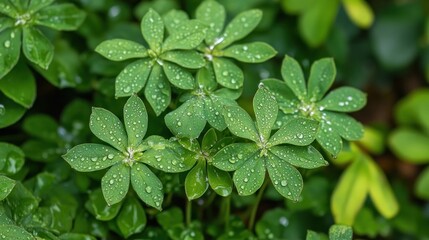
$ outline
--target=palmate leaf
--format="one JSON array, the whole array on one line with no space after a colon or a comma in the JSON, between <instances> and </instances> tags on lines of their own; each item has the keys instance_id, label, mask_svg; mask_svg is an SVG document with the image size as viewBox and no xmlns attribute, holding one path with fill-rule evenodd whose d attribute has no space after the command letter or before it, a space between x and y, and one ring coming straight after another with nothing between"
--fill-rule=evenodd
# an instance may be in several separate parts
<instances>
[{"instance_id":1,"label":"palmate leaf","mask_svg":"<svg viewBox=\"0 0 429 240\"><path fill-rule=\"evenodd\" d=\"M85 12L77 8L74 4L65 3L63 4L58 4L45 7L39 11L35 15L35 24L46 26L58 30L75 30L81 25L84 20L86 15Z\"/></svg>"},{"instance_id":2,"label":"palmate leaf","mask_svg":"<svg viewBox=\"0 0 429 240\"><path fill-rule=\"evenodd\" d=\"M43 34L40 30L34 27L30 26L23 27L23 50L24 54L27 58L29 60L44 69L48 68L53 58L54 52L54 48L50 41Z\"/></svg>"},{"instance_id":3,"label":"palmate leaf","mask_svg":"<svg viewBox=\"0 0 429 240\"><path fill-rule=\"evenodd\" d=\"M29 12L36 12L41 9L50 5L55 1L53 0L31 0L30 2L29 0L28 8L27 8Z\"/></svg>"},{"instance_id":4,"label":"palmate leaf","mask_svg":"<svg viewBox=\"0 0 429 240\"><path fill-rule=\"evenodd\" d=\"M0 48L0 55L1 53L0 62L0 79L10 72L12 69L18 62L20 54L21 42L21 30L17 28L10 28L5 30L0 33L0 41L2 45Z\"/></svg>"},{"instance_id":5,"label":"palmate leaf","mask_svg":"<svg viewBox=\"0 0 429 240\"><path fill-rule=\"evenodd\" d=\"M363 137L364 133L364 129L361 123L358 122L353 118L345 114L327 111L324 112L326 121L330 121L335 128L338 134L343 138L349 141L356 141Z\"/></svg>"},{"instance_id":6,"label":"palmate leaf","mask_svg":"<svg viewBox=\"0 0 429 240\"><path fill-rule=\"evenodd\" d=\"M101 187L104 197L106 201L109 206L116 204L123 200L128 192L130 180L130 170L129 166L125 165L126 164L119 163L110 168L103 177L101 181Z\"/></svg>"},{"instance_id":7,"label":"palmate leaf","mask_svg":"<svg viewBox=\"0 0 429 240\"><path fill-rule=\"evenodd\" d=\"M128 100L125 105L123 110L124 120L126 130L128 138L128 146L135 148L140 144L144 137L146 133L148 125L148 117L145 105L141 99L135 95L132 95Z\"/></svg>"},{"instance_id":8,"label":"palmate leaf","mask_svg":"<svg viewBox=\"0 0 429 240\"><path fill-rule=\"evenodd\" d=\"M343 142L340 136L337 132L337 131L333 129L331 125L324 121L322 121L319 126L320 128L317 132L316 139L319 144L327 151L334 156L338 155L342 148L343 144Z\"/></svg>"},{"instance_id":9,"label":"palmate leaf","mask_svg":"<svg viewBox=\"0 0 429 240\"><path fill-rule=\"evenodd\" d=\"M320 101L317 105L326 109L327 110L342 112L351 112L359 110L365 106L366 102L366 95L359 90L351 87L341 87L332 91L324 98Z\"/></svg>"},{"instance_id":10,"label":"palmate leaf","mask_svg":"<svg viewBox=\"0 0 429 240\"><path fill-rule=\"evenodd\" d=\"M253 99L253 107L255 112L256 120L256 124L259 131L260 137L265 139L261 141L268 141L271 134L271 131L277 118L278 109L278 105L276 100L272 94L266 89L261 84L261 86L256 93Z\"/></svg>"},{"instance_id":11,"label":"palmate leaf","mask_svg":"<svg viewBox=\"0 0 429 240\"><path fill-rule=\"evenodd\" d=\"M181 137L185 137L193 139L198 137L204 128L206 124L206 120L204 114L204 107L203 102L196 98L192 98L184 103L177 109L169 113L165 117L165 122L167 126L174 135Z\"/></svg>"},{"instance_id":12,"label":"palmate leaf","mask_svg":"<svg viewBox=\"0 0 429 240\"><path fill-rule=\"evenodd\" d=\"M164 23L167 30L170 34L179 29L181 25L182 25L186 22L189 21L189 17L186 12L179 10L174 9L165 14L163 16Z\"/></svg>"},{"instance_id":13,"label":"palmate leaf","mask_svg":"<svg viewBox=\"0 0 429 240\"><path fill-rule=\"evenodd\" d=\"M1 187L2 191L0 191L0 201L3 201L9 194L13 189L16 183L15 180L14 180L2 175L0 175L0 189Z\"/></svg>"},{"instance_id":14,"label":"palmate leaf","mask_svg":"<svg viewBox=\"0 0 429 240\"><path fill-rule=\"evenodd\" d=\"M109 144L114 147L120 151L126 151L128 144L128 138L124 127L122 123L118 118L118 117L111 112L105 109L93 107L92 112L90 117L90 121L89 125L92 133L96 136L101 140Z\"/></svg>"},{"instance_id":15,"label":"palmate leaf","mask_svg":"<svg viewBox=\"0 0 429 240\"><path fill-rule=\"evenodd\" d=\"M74 169L81 172L90 172L100 170L112 166L112 165L121 161L124 159L124 155L115 149L106 145L89 143L78 145L69 150L63 157L70 165Z\"/></svg>"},{"instance_id":16,"label":"palmate leaf","mask_svg":"<svg viewBox=\"0 0 429 240\"><path fill-rule=\"evenodd\" d=\"M205 39L206 44L211 45L215 42L216 39L220 34L223 29L226 17L226 12L224 7L220 4L218 2L209 0L210 1L205 1L200 4L196 10L196 18L208 26L207 33Z\"/></svg>"},{"instance_id":17,"label":"palmate leaf","mask_svg":"<svg viewBox=\"0 0 429 240\"><path fill-rule=\"evenodd\" d=\"M112 39L104 41L97 46L95 50L97 52L107 59L114 61L121 61L133 58L143 58L148 56L147 49L142 45L138 43L129 40L121 39Z\"/></svg>"},{"instance_id":18,"label":"palmate leaf","mask_svg":"<svg viewBox=\"0 0 429 240\"><path fill-rule=\"evenodd\" d=\"M112 219L116 217L119 212L121 208L122 202L109 206L105 200L101 189L96 189L89 194L89 199L90 200L85 203L85 207L89 212L95 216L97 220L106 221L112 220Z\"/></svg>"},{"instance_id":19,"label":"palmate leaf","mask_svg":"<svg viewBox=\"0 0 429 240\"><path fill-rule=\"evenodd\" d=\"M243 196L247 196L252 194L256 192L262 185L265 179L265 173L266 171L265 166L266 156L261 156L260 157L258 153L245 160L245 162L234 172L233 179L235 185L237 189L239 195Z\"/></svg>"},{"instance_id":20,"label":"palmate leaf","mask_svg":"<svg viewBox=\"0 0 429 240\"><path fill-rule=\"evenodd\" d=\"M163 196L163 187L161 182L155 174L145 165L140 163L137 163L132 166L131 171L131 181L133 188L141 200L147 204L159 210L163 209L162 208Z\"/></svg>"},{"instance_id":21,"label":"palmate leaf","mask_svg":"<svg viewBox=\"0 0 429 240\"><path fill-rule=\"evenodd\" d=\"M224 118L222 115L223 107L226 106L231 106L234 101L230 101L226 102L223 98L217 97L216 95L212 94L211 96L203 99L204 103L204 113L207 121L211 126L220 131L221 131L225 130L227 126L225 122Z\"/></svg>"},{"instance_id":22,"label":"palmate leaf","mask_svg":"<svg viewBox=\"0 0 429 240\"><path fill-rule=\"evenodd\" d=\"M284 197L290 199L294 201L298 201L303 187L303 181L301 175L298 170L291 165L287 162L273 154L269 154L266 158L266 166L271 180L276 190Z\"/></svg>"},{"instance_id":23,"label":"palmate leaf","mask_svg":"<svg viewBox=\"0 0 429 240\"><path fill-rule=\"evenodd\" d=\"M134 62L125 67L119 74L116 78L115 85L115 96L118 97L131 96L131 95L139 92L145 85L150 75L152 68L152 63L150 59L142 59Z\"/></svg>"},{"instance_id":24,"label":"palmate leaf","mask_svg":"<svg viewBox=\"0 0 429 240\"><path fill-rule=\"evenodd\" d=\"M261 42L254 42L252 43L244 44L240 44L234 45L224 50L223 51L224 56L230 57L242 62L253 63L258 63L263 62L275 56L277 52L269 45L265 43Z\"/></svg>"},{"instance_id":25,"label":"palmate leaf","mask_svg":"<svg viewBox=\"0 0 429 240\"><path fill-rule=\"evenodd\" d=\"M0 232L1 232L0 236L5 239L25 240L34 239L33 235L28 232L23 228L13 225L1 225L0 228Z\"/></svg>"},{"instance_id":26,"label":"palmate leaf","mask_svg":"<svg viewBox=\"0 0 429 240\"><path fill-rule=\"evenodd\" d=\"M262 10L253 9L241 13L236 16L226 27L224 32L221 37L222 41L217 46L217 48L221 49L228 46L232 43L241 39L248 35L252 31L253 31L262 19Z\"/></svg>"}]
</instances>

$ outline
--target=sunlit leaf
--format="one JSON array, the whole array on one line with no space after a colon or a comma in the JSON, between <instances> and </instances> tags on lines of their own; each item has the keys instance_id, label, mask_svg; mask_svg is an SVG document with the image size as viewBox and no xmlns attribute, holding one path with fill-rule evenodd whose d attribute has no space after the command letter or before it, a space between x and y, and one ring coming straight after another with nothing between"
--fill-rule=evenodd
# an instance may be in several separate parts
<instances>
[{"instance_id":1,"label":"sunlit leaf","mask_svg":"<svg viewBox=\"0 0 429 240\"><path fill-rule=\"evenodd\" d=\"M112 40L107 40L101 43L96 47L95 51L112 61L119 61L126 60L132 58L143 58L149 55L148 54L146 48L142 45L138 43L129 40L121 39L110 39Z\"/></svg>"}]
</instances>

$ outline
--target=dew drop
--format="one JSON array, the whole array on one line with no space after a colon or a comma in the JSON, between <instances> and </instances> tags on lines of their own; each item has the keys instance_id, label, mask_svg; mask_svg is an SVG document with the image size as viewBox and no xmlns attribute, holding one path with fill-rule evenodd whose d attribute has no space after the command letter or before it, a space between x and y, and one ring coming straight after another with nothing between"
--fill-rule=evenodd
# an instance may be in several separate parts
<instances>
[{"instance_id":1,"label":"dew drop","mask_svg":"<svg viewBox=\"0 0 429 240\"><path fill-rule=\"evenodd\" d=\"M287 181L286 180L282 180L281 182L281 186L285 187L286 185L287 187Z\"/></svg>"},{"instance_id":2,"label":"dew drop","mask_svg":"<svg viewBox=\"0 0 429 240\"><path fill-rule=\"evenodd\" d=\"M129 93L131 90L132 89L128 86L123 89L124 93Z\"/></svg>"},{"instance_id":3,"label":"dew drop","mask_svg":"<svg viewBox=\"0 0 429 240\"><path fill-rule=\"evenodd\" d=\"M109 182L109 184L113 184L114 182L114 180L112 178Z\"/></svg>"},{"instance_id":4,"label":"dew drop","mask_svg":"<svg viewBox=\"0 0 429 240\"><path fill-rule=\"evenodd\" d=\"M9 40L8 40L4 42L4 47L9 48L11 44Z\"/></svg>"},{"instance_id":5,"label":"dew drop","mask_svg":"<svg viewBox=\"0 0 429 240\"><path fill-rule=\"evenodd\" d=\"M151 193L152 189L150 186L147 186L145 189L145 190L147 193Z\"/></svg>"},{"instance_id":6,"label":"dew drop","mask_svg":"<svg viewBox=\"0 0 429 240\"><path fill-rule=\"evenodd\" d=\"M108 159L113 159L114 158L114 154L108 154L107 158L108 156Z\"/></svg>"}]
</instances>

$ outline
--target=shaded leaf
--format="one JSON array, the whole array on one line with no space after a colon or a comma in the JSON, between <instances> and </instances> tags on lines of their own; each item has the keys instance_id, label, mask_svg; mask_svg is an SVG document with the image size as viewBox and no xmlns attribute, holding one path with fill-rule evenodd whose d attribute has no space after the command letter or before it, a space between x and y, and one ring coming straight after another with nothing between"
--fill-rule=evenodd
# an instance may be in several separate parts
<instances>
[{"instance_id":1,"label":"shaded leaf","mask_svg":"<svg viewBox=\"0 0 429 240\"><path fill-rule=\"evenodd\" d=\"M2 79L5 75L9 73L17 63L19 59L20 55L21 43L21 30L17 28L10 28L1 31L0 36L0 43L2 43L0 50L0 79Z\"/></svg>"},{"instance_id":2,"label":"shaded leaf","mask_svg":"<svg viewBox=\"0 0 429 240\"><path fill-rule=\"evenodd\" d=\"M16 183L15 184L15 180L14 180L2 175L0 175L0 189L2 189L2 191L0 191L0 201L3 201L10 193L13 189Z\"/></svg>"},{"instance_id":3,"label":"shaded leaf","mask_svg":"<svg viewBox=\"0 0 429 240\"><path fill-rule=\"evenodd\" d=\"M23 50L24 54L27 58L29 60L44 69L48 69L49 66L53 58L54 52L54 48L50 41L46 38L40 30L36 28L31 26L23 27Z\"/></svg>"},{"instance_id":4,"label":"shaded leaf","mask_svg":"<svg viewBox=\"0 0 429 240\"><path fill-rule=\"evenodd\" d=\"M125 238L127 238L132 235L138 233L142 232L146 225L147 221L146 215L144 210L140 203L134 198L128 198L123 205L121 211L116 219L116 223L120 231Z\"/></svg>"},{"instance_id":5,"label":"shaded leaf","mask_svg":"<svg viewBox=\"0 0 429 240\"><path fill-rule=\"evenodd\" d=\"M209 185L207 179L206 163L205 160L199 160L201 161L197 161L197 163L189 172L186 177L185 182L185 192L188 199L189 200L193 200L201 197L206 191Z\"/></svg>"},{"instance_id":6,"label":"shaded leaf","mask_svg":"<svg viewBox=\"0 0 429 240\"><path fill-rule=\"evenodd\" d=\"M46 26L58 30L76 30L83 22L86 16L85 12L77 8L74 4L65 3L63 4L57 4L46 7L42 9L35 14L35 24Z\"/></svg>"},{"instance_id":7,"label":"shaded leaf","mask_svg":"<svg viewBox=\"0 0 429 240\"><path fill-rule=\"evenodd\" d=\"M210 186L215 192L221 196L225 197L230 195L232 192L232 188L233 182L229 174L230 173L225 172L214 167L208 164L207 169L207 175Z\"/></svg>"},{"instance_id":8,"label":"shaded leaf","mask_svg":"<svg viewBox=\"0 0 429 240\"><path fill-rule=\"evenodd\" d=\"M420 164L429 162L429 148L427 147L429 143L429 137L421 132L408 128L398 128L392 132L388 139L389 145L391 149L399 158L412 163Z\"/></svg>"}]
</instances>

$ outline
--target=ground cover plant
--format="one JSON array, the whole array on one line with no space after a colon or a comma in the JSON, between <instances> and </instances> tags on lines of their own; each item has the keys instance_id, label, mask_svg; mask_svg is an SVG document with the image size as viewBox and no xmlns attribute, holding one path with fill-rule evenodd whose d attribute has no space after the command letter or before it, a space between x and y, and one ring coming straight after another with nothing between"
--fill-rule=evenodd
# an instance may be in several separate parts
<instances>
[{"instance_id":1,"label":"ground cover plant","mask_svg":"<svg viewBox=\"0 0 429 240\"><path fill-rule=\"evenodd\" d=\"M425 1L393 2L354 0L331 1L297 0L268 1L184 0L123 1L47 0L4 0L0 7L0 239L297 239L427 239L429 176L427 168L428 152L427 96L429 29L429 7Z\"/></svg>"}]
</instances>

